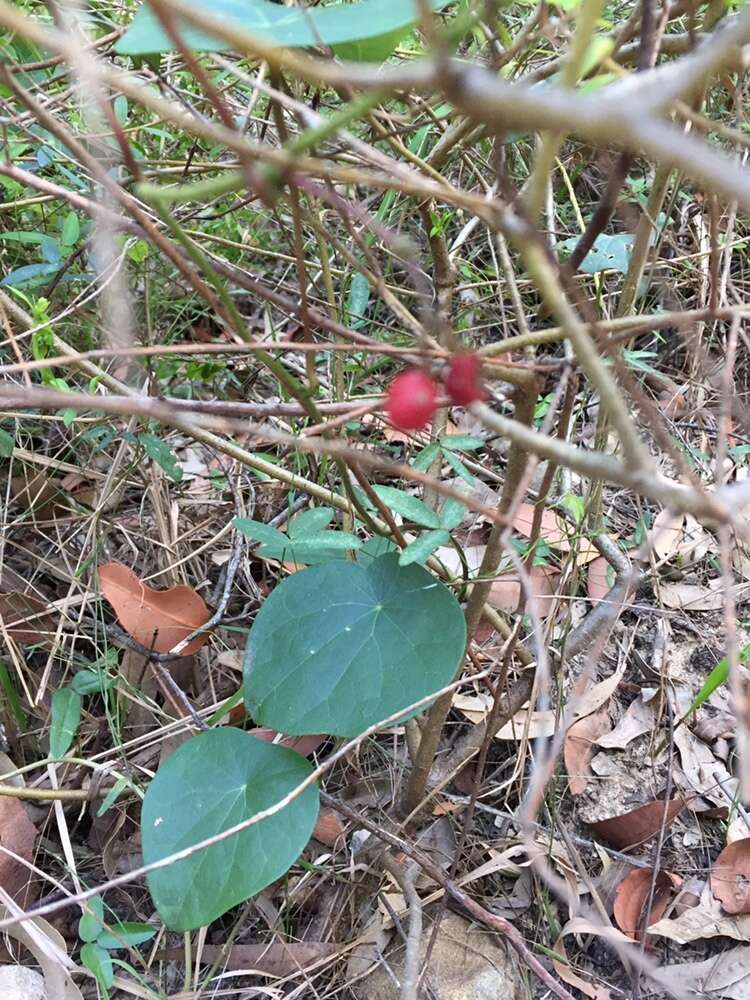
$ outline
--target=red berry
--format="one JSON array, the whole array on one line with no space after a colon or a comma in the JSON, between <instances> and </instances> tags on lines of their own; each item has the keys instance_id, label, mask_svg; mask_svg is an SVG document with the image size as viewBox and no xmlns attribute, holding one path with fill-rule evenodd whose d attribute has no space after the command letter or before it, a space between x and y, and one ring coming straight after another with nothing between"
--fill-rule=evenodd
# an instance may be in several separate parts
<instances>
[{"instance_id":1,"label":"red berry","mask_svg":"<svg viewBox=\"0 0 750 1000\"><path fill-rule=\"evenodd\" d=\"M430 377L419 369L410 369L396 377L389 387L387 398L387 411L392 423L402 430L420 430L428 424L436 410L437 386Z\"/></svg>"},{"instance_id":2,"label":"red berry","mask_svg":"<svg viewBox=\"0 0 750 1000\"><path fill-rule=\"evenodd\" d=\"M445 381L446 389L453 404L465 406L486 398L486 394L479 381L481 369L481 360L475 353L459 353L453 357Z\"/></svg>"}]
</instances>

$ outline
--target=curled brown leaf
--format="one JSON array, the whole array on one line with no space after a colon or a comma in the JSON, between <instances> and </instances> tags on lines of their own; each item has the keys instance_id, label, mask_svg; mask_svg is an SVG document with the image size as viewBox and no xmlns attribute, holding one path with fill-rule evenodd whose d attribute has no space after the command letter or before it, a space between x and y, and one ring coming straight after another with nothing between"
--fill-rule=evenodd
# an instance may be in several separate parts
<instances>
[{"instance_id":1,"label":"curled brown leaf","mask_svg":"<svg viewBox=\"0 0 750 1000\"><path fill-rule=\"evenodd\" d=\"M624 933L635 940L640 942L646 927L660 920L681 884L679 876L663 870L655 873L653 868L647 869L634 869L621 881L616 890L613 910L616 923ZM654 887L652 897L651 892L652 882ZM649 897L652 903L649 908Z\"/></svg>"},{"instance_id":2,"label":"curled brown leaf","mask_svg":"<svg viewBox=\"0 0 750 1000\"><path fill-rule=\"evenodd\" d=\"M684 807L684 802L680 799L673 799L666 802L662 800L655 800L645 805L621 815L588 824L594 832L613 846L624 851L643 844L658 833L663 824L665 828L669 826Z\"/></svg>"}]
</instances>

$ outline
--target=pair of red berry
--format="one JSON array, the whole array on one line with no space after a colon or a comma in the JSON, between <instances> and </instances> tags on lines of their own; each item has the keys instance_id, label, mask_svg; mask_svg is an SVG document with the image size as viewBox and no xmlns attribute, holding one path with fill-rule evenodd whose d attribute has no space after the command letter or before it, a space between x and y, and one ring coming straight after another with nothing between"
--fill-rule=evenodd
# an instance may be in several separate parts
<instances>
[{"instance_id":1,"label":"pair of red berry","mask_svg":"<svg viewBox=\"0 0 750 1000\"><path fill-rule=\"evenodd\" d=\"M430 376L420 369L412 368L397 376L389 387L386 406L389 417L395 426L402 430L422 430L432 418L437 408L438 386ZM452 404L465 406L487 397L480 383L481 360L476 354L465 352L453 356L444 381L445 388Z\"/></svg>"}]
</instances>

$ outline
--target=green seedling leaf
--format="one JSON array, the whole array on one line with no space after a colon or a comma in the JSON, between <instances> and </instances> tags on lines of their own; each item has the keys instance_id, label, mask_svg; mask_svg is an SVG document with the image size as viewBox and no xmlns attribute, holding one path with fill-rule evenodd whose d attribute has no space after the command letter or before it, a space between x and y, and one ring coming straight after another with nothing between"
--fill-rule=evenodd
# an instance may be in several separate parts
<instances>
[{"instance_id":1,"label":"green seedling leaf","mask_svg":"<svg viewBox=\"0 0 750 1000\"><path fill-rule=\"evenodd\" d=\"M77 243L80 236L80 223L78 217L74 212L69 212L66 217L63 225L61 237L62 242L65 247L70 248Z\"/></svg>"},{"instance_id":2,"label":"green seedling leaf","mask_svg":"<svg viewBox=\"0 0 750 1000\"><path fill-rule=\"evenodd\" d=\"M338 551L337 552L360 548L362 544L361 540L354 534L341 531L321 531L307 534L302 538L295 537L291 540L287 540L286 549L297 554L303 551L314 552L324 550Z\"/></svg>"},{"instance_id":3,"label":"green seedling leaf","mask_svg":"<svg viewBox=\"0 0 750 1000\"><path fill-rule=\"evenodd\" d=\"M137 436L139 441L151 459L157 463L170 478L176 482L182 481L183 471L174 453L168 444L161 438L151 434L144 433Z\"/></svg>"},{"instance_id":4,"label":"green seedling leaf","mask_svg":"<svg viewBox=\"0 0 750 1000\"><path fill-rule=\"evenodd\" d=\"M419 471L426 471L432 463L441 453L441 447L437 442L433 442L416 455L412 463L413 468Z\"/></svg>"},{"instance_id":5,"label":"green seedling leaf","mask_svg":"<svg viewBox=\"0 0 750 1000\"><path fill-rule=\"evenodd\" d=\"M315 507L299 513L290 520L288 529L290 537L297 539L303 539L307 534L320 532L327 528L333 519L335 513L332 508L324 507Z\"/></svg>"},{"instance_id":6,"label":"green seedling leaf","mask_svg":"<svg viewBox=\"0 0 750 1000\"><path fill-rule=\"evenodd\" d=\"M179 747L158 770L145 795L142 811L143 862L150 864L237 825L278 802L311 774L312 766L304 757L282 746L265 743L237 729L227 727L201 733ZM174 931L186 931L207 925L284 874L301 853L312 833L318 814L318 791L311 785L279 812L231 837L148 875L148 885L161 918Z\"/></svg>"},{"instance_id":7,"label":"green seedling leaf","mask_svg":"<svg viewBox=\"0 0 750 1000\"><path fill-rule=\"evenodd\" d=\"M365 565L339 560L299 572L281 582L262 605L247 639L244 668L245 703L256 723L292 735L309 735L324 732L340 736L352 736L433 693L452 680L464 652L465 622L459 604L448 589L418 565L400 567L396 555L385 555Z\"/></svg>"},{"instance_id":8,"label":"green seedling leaf","mask_svg":"<svg viewBox=\"0 0 750 1000\"><path fill-rule=\"evenodd\" d=\"M612 270L622 273L627 273L634 239L633 235L628 233L612 235L601 234L597 237L591 249L579 266L578 270L583 273L591 274L606 270ZM558 249L572 252L578 241L577 236L558 242Z\"/></svg>"},{"instance_id":9,"label":"green seedling leaf","mask_svg":"<svg viewBox=\"0 0 750 1000\"><path fill-rule=\"evenodd\" d=\"M73 677L70 685L73 691L82 696L97 694L108 688L113 686L116 682L116 678L108 677L104 673L94 670L85 668L77 672Z\"/></svg>"},{"instance_id":10,"label":"green seedling leaf","mask_svg":"<svg viewBox=\"0 0 750 1000\"><path fill-rule=\"evenodd\" d=\"M77 732L80 721L81 709L81 696L70 687L64 687L57 690L52 696L50 734L50 757L61 759L68 751Z\"/></svg>"},{"instance_id":11,"label":"green seedling leaf","mask_svg":"<svg viewBox=\"0 0 750 1000\"><path fill-rule=\"evenodd\" d=\"M192 5L207 12L223 24L257 36L268 42L285 47L314 47L322 44L333 48L342 58L380 61L386 58L419 19L419 8L414 0L360 0L356 3L311 7L287 7L264 0L215 0L209 5L193 0ZM142 55L174 51L175 46L147 4L142 4L129 29L116 45L114 50L121 55ZM178 19L176 23L181 38L189 48L201 51L224 51L230 46L206 32ZM437 10L446 5L449 0L429 0L430 7Z\"/></svg>"},{"instance_id":12,"label":"green seedling leaf","mask_svg":"<svg viewBox=\"0 0 750 1000\"><path fill-rule=\"evenodd\" d=\"M263 543L258 550L258 554L264 558L293 562L305 565L323 562L340 557L345 551L360 548L362 543L356 535L350 533L335 531L315 530L315 524L328 524L333 513L322 507L305 513L315 517L306 517L300 526L299 518L296 525L289 524L291 535L285 534L268 525L248 519L237 519L234 523L239 530L255 540Z\"/></svg>"},{"instance_id":13,"label":"green seedling leaf","mask_svg":"<svg viewBox=\"0 0 750 1000\"><path fill-rule=\"evenodd\" d=\"M562 504L568 511L578 525L582 524L585 514L585 503L581 496L574 494L566 494L562 499Z\"/></svg>"},{"instance_id":14,"label":"green seedling leaf","mask_svg":"<svg viewBox=\"0 0 750 1000\"><path fill-rule=\"evenodd\" d=\"M440 520L442 525L447 531L451 531L459 525L465 516L467 511L466 505L458 500L450 497L445 500L442 506L439 513Z\"/></svg>"},{"instance_id":15,"label":"green seedling leaf","mask_svg":"<svg viewBox=\"0 0 750 1000\"><path fill-rule=\"evenodd\" d=\"M100 896L95 896L87 901L88 912L84 912L79 922L78 933L80 940L87 943L96 941L103 930L104 926L104 915L103 902Z\"/></svg>"},{"instance_id":16,"label":"green seedling leaf","mask_svg":"<svg viewBox=\"0 0 750 1000\"><path fill-rule=\"evenodd\" d=\"M353 276L350 286L347 301L347 308L348 322L353 329L358 329L365 325L366 321L365 315L370 299L370 286L365 276L358 272Z\"/></svg>"},{"instance_id":17,"label":"green seedling leaf","mask_svg":"<svg viewBox=\"0 0 750 1000\"><path fill-rule=\"evenodd\" d=\"M236 518L233 523L236 529L254 541L271 546L279 545L284 546L289 544L289 537L282 532L270 525L248 518Z\"/></svg>"},{"instance_id":18,"label":"green seedling leaf","mask_svg":"<svg viewBox=\"0 0 750 1000\"><path fill-rule=\"evenodd\" d=\"M132 786L130 782L124 778L119 778L102 801L96 813L97 817L100 818L105 815L114 804L125 789Z\"/></svg>"},{"instance_id":19,"label":"green seedling leaf","mask_svg":"<svg viewBox=\"0 0 750 1000\"><path fill-rule=\"evenodd\" d=\"M59 270L59 263L41 263L27 265L14 269L0 281L0 286L9 287L14 289L38 287L46 282L48 278Z\"/></svg>"},{"instance_id":20,"label":"green seedling leaf","mask_svg":"<svg viewBox=\"0 0 750 1000\"><path fill-rule=\"evenodd\" d=\"M484 445L484 441L480 438L468 435L446 435L440 439L440 444L446 449L453 451L471 451L481 449Z\"/></svg>"},{"instance_id":21,"label":"green seedling leaf","mask_svg":"<svg viewBox=\"0 0 750 1000\"><path fill-rule=\"evenodd\" d=\"M101 947L111 951L132 947L147 942L155 936L156 930L150 924L134 922L115 923L106 930L102 931L97 940L97 944Z\"/></svg>"},{"instance_id":22,"label":"green seedling leaf","mask_svg":"<svg viewBox=\"0 0 750 1000\"><path fill-rule=\"evenodd\" d=\"M14 445L14 438L6 431L0 428L0 457L8 458L12 456Z\"/></svg>"},{"instance_id":23,"label":"green seedling leaf","mask_svg":"<svg viewBox=\"0 0 750 1000\"><path fill-rule=\"evenodd\" d=\"M423 564L437 548L450 542L450 536L447 530L438 529L425 532L403 549L399 557L399 565L403 567L414 563Z\"/></svg>"},{"instance_id":24,"label":"green seedling leaf","mask_svg":"<svg viewBox=\"0 0 750 1000\"><path fill-rule=\"evenodd\" d=\"M460 478L464 480L469 486L474 486L475 479L460 459L457 454L449 450L444 450L443 454L446 460Z\"/></svg>"},{"instance_id":25,"label":"green seedling leaf","mask_svg":"<svg viewBox=\"0 0 750 1000\"><path fill-rule=\"evenodd\" d=\"M428 528L436 529L441 527L440 521L435 511L418 499L402 491L392 487L376 485L372 489L389 509L399 514L407 520Z\"/></svg>"},{"instance_id":26,"label":"green seedling leaf","mask_svg":"<svg viewBox=\"0 0 750 1000\"><path fill-rule=\"evenodd\" d=\"M113 966L109 952L95 943L87 943L82 947L80 955L82 962L92 973L101 987L106 990L112 986L114 978Z\"/></svg>"},{"instance_id":27,"label":"green seedling leaf","mask_svg":"<svg viewBox=\"0 0 750 1000\"><path fill-rule=\"evenodd\" d=\"M680 721L681 723L685 721L706 702L713 692L728 680L729 664L726 657L717 663L711 672L694 700ZM750 661L750 643L739 652L740 662L744 664Z\"/></svg>"}]
</instances>

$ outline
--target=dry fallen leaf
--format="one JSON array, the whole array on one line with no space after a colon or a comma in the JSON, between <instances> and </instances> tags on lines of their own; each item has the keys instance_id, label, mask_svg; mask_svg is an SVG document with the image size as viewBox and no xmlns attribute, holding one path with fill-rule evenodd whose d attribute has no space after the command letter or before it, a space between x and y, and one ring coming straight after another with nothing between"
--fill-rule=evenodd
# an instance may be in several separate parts
<instances>
[{"instance_id":1,"label":"dry fallen leaf","mask_svg":"<svg viewBox=\"0 0 750 1000\"><path fill-rule=\"evenodd\" d=\"M59 932L41 917L33 917L20 923L15 923L3 929L5 933L19 942L32 953L44 976L47 995L50 1000L83 1000L82 994L72 979L69 971L77 968L68 956L65 941ZM19 916L18 908L0 905L0 920Z\"/></svg>"},{"instance_id":2,"label":"dry fallen leaf","mask_svg":"<svg viewBox=\"0 0 750 1000\"><path fill-rule=\"evenodd\" d=\"M682 962L659 969L659 984L673 990L675 995L726 998L730 1000L750 1000L750 946L740 945L700 962Z\"/></svg>"},{"instance_id":3,"label":"dry fallen leaf","mask_svg":"<svg viewBox=\"0 0 750 1000\"><path fill-rule=\"evenodd\" d=\"M564 759L571 794L578 795L584 793L591 775L589 766L595 741L610 729L609 713L605 707L578 720L569 727L565 735L564 752Z\"/></svg>"},{"instance_id":4,"label":"dry fallen leaf","mask_svg":"<svg viewBox=\"0 0 750 1000\"><path fill-rule=\"evenodd\" d=\"M280 745L294 750L299 754L306 757L313 753L329 738L325 735L291 736L285 735L277 741ZM256 727L248 731L256 738L268 743L273 743L280 734L276 730L266 727Z\"/></svg>"},{"instance_id":5,"label":"dry fallen leaf","mask_svg":"<svg viewBox=\"0 0 750 1000\"><path fill-rule=\"evenodd\" d=\"M663 606L672 609L679 609L691 611L707 611L722 610L724 603L724 596L723 581L720 577L712 580L706 586L680 582L665 582L660 584L659 593Z\"/></svg>"},{"instance_id":6,"label":"dry fallen leaf","mask_svg":"<svg viewBox=\"0 0 750 1000\"><path fill-rule=\"evenodd\" d=\"M3 795L0 799L0 843L4 847L30 862L32 861L37 833L36 829L19 799ZM6 853L0 851L0 887L12 898L25 907L32 902L31 894L30 869Z\"/></svg>"},{"instance_id":7,"label":"dry fallen leaf","mask_svg":"<svg viewBox=\"0 0 750 1000\"><path fill-rule=\"evenodd\" d=\"M568 534L565 530L565 522L558 519L553 510L545 509L542 514L539 534L541 538L551 546L567 552L570 548ZM528 538L531 533L535 508L533 504L523 503L518 505L513 520L513 526L516 531Z\"/></svg>"},{"instance_id":8,"label":"dry fallen leaf","mask_svg":"<svg viewBox=\"0 0 750 1000\"><path fill-rule=\"evenodd\" d=\"M282 977L295 974L340 952L340 946L334 943L314 942L274 942L266 945L260 944L235 944L226 950L220 945L205 945L202 950L203 957L207 963L219 962L222 969L229 971L242 971L248 974ZM184 949L177 947L165 949L157 954L157 960L178 961L184 960Z\"/></svg>"},{"instance_id":9,"label":"dry fallen leaf","mask_svg":"<svg viewBox=\"0 0 750 1000\"><path fill-rule=\"evenodd\" d=\"M663 915L669 903L679 888L682 880L676 875L662 870L655 874L653 869L633 869L619 884L616 890L613 910L616 923L625 934L637 941L641 940L644 928L658 921ZM654 886L650 909L646 912L651 892L652 882Z\"/></svg>"},{"instance_id":10,"label":"dry fallen leaf","mask_svg":"<svg viewBox=\"0 0 750 1000\"><path fill-rule=\"evenodd\" d=\"M660 561L666 559L674 554L682 537L685 517L683 513L675 513L666 507L655 517L652 527L648 533L647 538L652 547L655 554Z\"/></svg>"},{"instance_id":11,"label":"dry fallen leaf","mask_svg":"<svg viewBox=\"0 0 750 1000\"><path fill-rule=\"evenodd\" d=\"M645 805L618 816L590 823L591 829L614 847L624 851L642 844L658 833L664 823L665 828L669 826L684 807L684 802L680 799L672 799L668 803L663 800L655 800Z\"/></svg>"},{"instance_id":12,"label":"dry fallen leaf","mask_svg":"<svg viewBox=\"0 0 750 1000\"><path fill-rule=\"evenodd\" d=\"M667 938L679 944L684 944L697 940L718 937L726 937L745 942L750 942L750 915L745 914L729 915L724 913L720 902L715 898L708 882L701 893L699 904L686 910L672 919L662 919L648 928L648 934Z\"/></svg>"},{"instance_id":13,"label":"dry fallen leaf","mask_svg":"<svg viewBox=\"0 0 750 1000\"><path fill-rule=\"evenodd\" d=\"M612 992L605 986L594 982L590 976L575 972L572 965L568 962L564 941L565 936L574 932L571 928L570 922L563 927L553 949L554 953L563 957L564 961L553 958L553 965L556 972L562 980L593 1000L610 1000Z\"/></svg>"},{"instance_id":14,"label":"dry fallen leaf","mask_svg":"<svg viewBox=\"0 0 750 1000\"><path fill-rule=\"evenodd\" d=\"M345 833L345 826L336 810L331 808L323 808L320 812L313 831L312 837L321 843L331 848L341 847L344 843Z\"/></svg>"},{"instance_id":15,"label":"dry fallen leaf","mask_svg":"<svg viewBox=\"0 0 750 1000\"><path fill-rule=\"evenodd\" d=\"M555 569L545 566L533 566L529 572L532 594L540 615L545 618L553 608L554 604L552 597L555 593L556 585L560 575ZM509 573L495 580L491 585L487 600L490 605L496 609L512 612L517 608L521 597L522 589L519 577L513 573Z\"/></svg>"},{"instance_id":16,"label":"dry fallen leaf","mask_svg":"<svg viewBox=\"0 0 750 1000\"><path fill-rule=\"evenodd\" d=\"M656 722L654 706L651 701L644 701L643 696L639 695L630 705L620 720L612 730L599 737L596 741L598 745L606 749L622 749L639 736L647 732L653 731Z\"/></svg>"},{"instance_id":17,"label":"dry fallen leaf","mask_svg":"<svg viewBox=\"0 0 750 1000\"><path fill-rule=\"evenodd\" d=\"M676 514L665 508L658 514L647 536L659 561L677 558L683 563L696 563L703 559L711 547L711 537L692 514Z\"/></svg>"},{"instance_id":18,"label":"dry fallen leaf","mask_svg":"<svg viewBox=\"0 0 750 1000\"><path fill-rule=\"evenodd\" d=\"M47 642L55 635L57 622L54 615L49 612L45 603L33 595L15 592L0 593L0 617L4 623L8 634L21 645L37 644Z\"/></svg>"},{"instance_id":19,"label":"dry fallen leaf","mask_svg":"<svg viewBox=\"0 0 750 1000\"><path fill-rule=\"evenodd\" d=\"M719 900L725 912L731 914L750 913L750 836L729 844L718 856L711 870L710 883L714 897Z\"/></svg>"},{"instance_id":20,"label":"dry fallen leaf","mask_svg":"<svg viewBox=\"0 0 750 1000\"><path fill-rule=\"evenodd\" d=\"M190 587L178 586L162 591L154 590L141 582L134 572L124 565L116 562L110 562L99 567L100 590L112 606L122 627L140 644L161 653L170 651L191 632L205 623L210 617L210 612L202 598ZM204 634L193 640L181 651L182 655L189 655L195 652L208 641L208 635Z\"/></svg>"},{"instance_id":21,"label":"dry fallen leaf","mask_svg":"<svg viewBox=\"0 0 750 1000\"><path fill-rule=\"evenodd\" d=\"M589 562L587 577L587 595L593 603L596 603L605 597L611 588L610 576L614 584L614 572L605 558L600 556Z\"/></svg>"}]
</instances>

